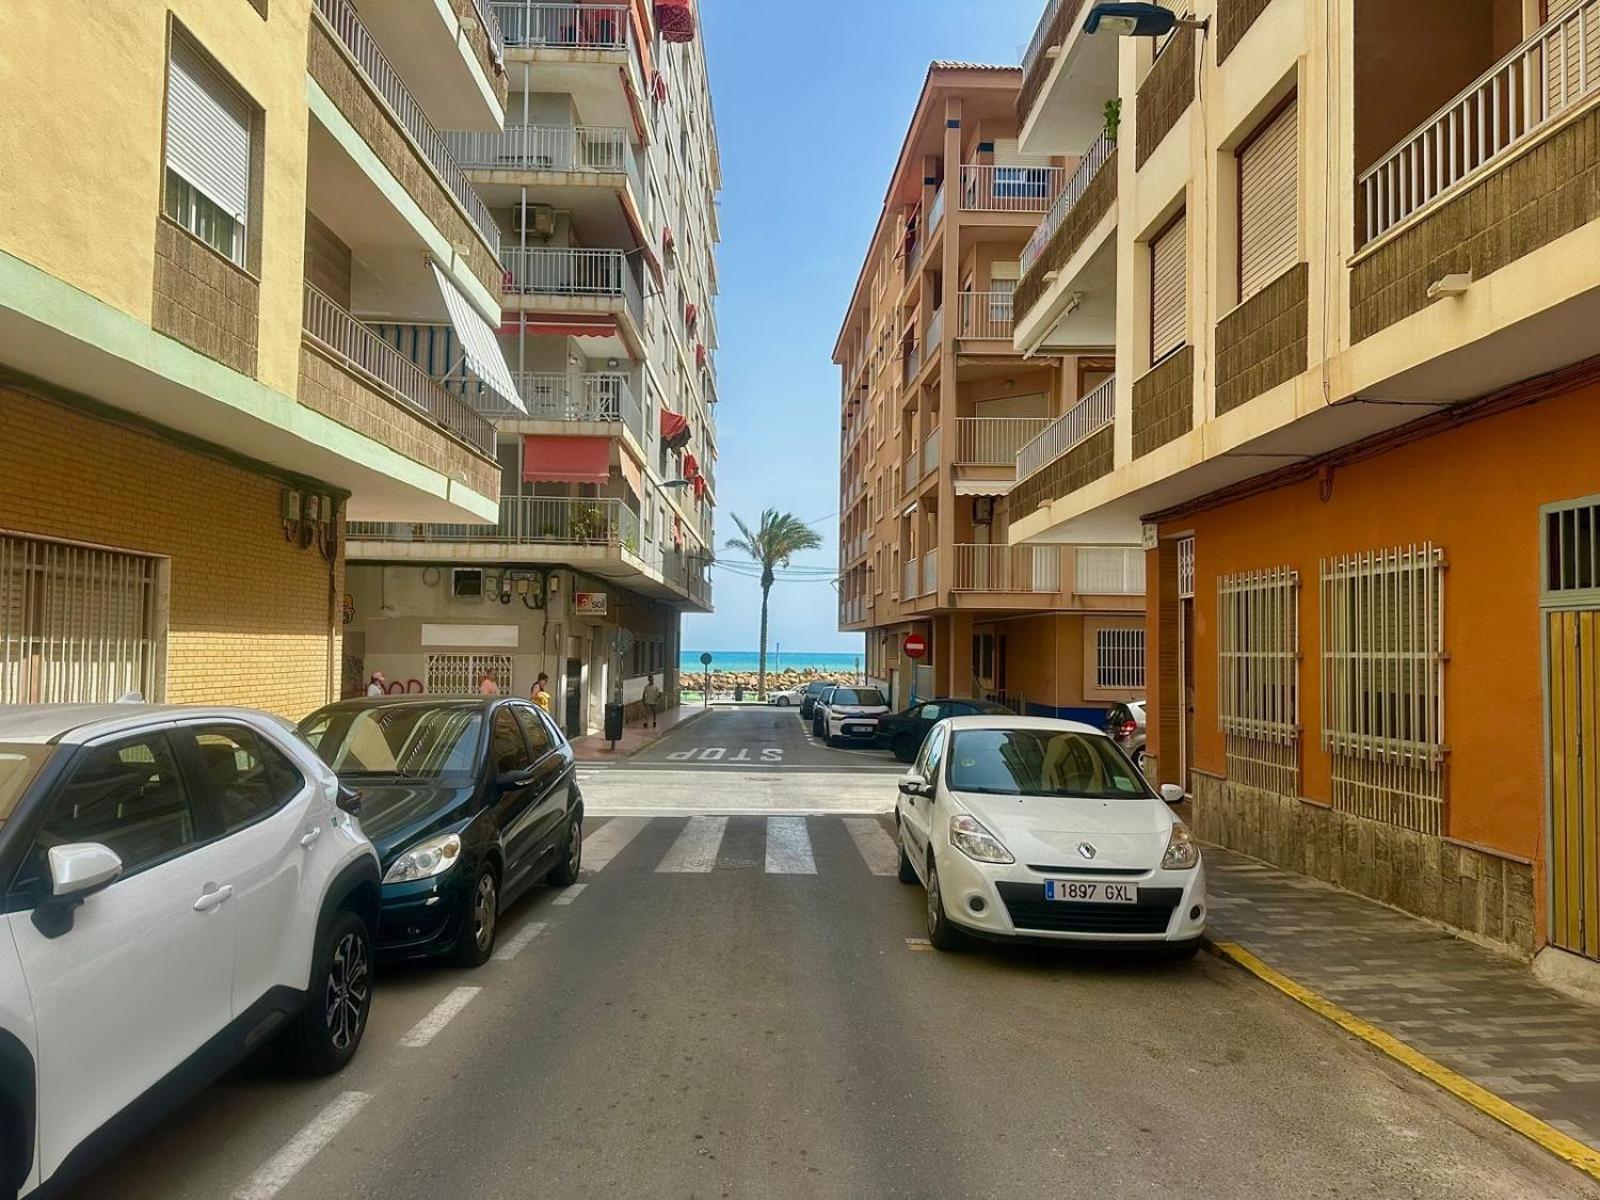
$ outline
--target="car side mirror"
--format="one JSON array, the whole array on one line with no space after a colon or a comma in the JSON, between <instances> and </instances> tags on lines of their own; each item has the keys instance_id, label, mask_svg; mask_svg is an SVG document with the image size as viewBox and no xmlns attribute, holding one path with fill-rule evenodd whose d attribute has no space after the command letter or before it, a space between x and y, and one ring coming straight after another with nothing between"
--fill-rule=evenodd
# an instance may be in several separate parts
<instances>
[{"instance_id":1,"label":"car side mirror","mask_svg":"<svg viewBox=\"0 0 1600 1200\"><path fill-rule=\"evenodd\" d=\"M338 788L336 798L336 806L342 811L352 816L360 816L363 804L361 792L342 784Z\"/></svg>"},{"instance_id":2,"label":"car side mirror","mask_svg":"<svg viewBox=\"0 0 1600 1200\"><path fill-rule=\"evenodd\" d=\"M1184 789L1179 785L1169 783L1161 785L1160 794L1163 801L1170 805L1175 805L1183 802L1187 798Z\"/></svg>"},{"instance_id":3,"label":"car side mirror","mask_svg":"<svg viewBox=\"0 0 1600 1200\"><path fill-rule=\"evenodd\" d=\"M899 782L899 791L905 796L928 798L933 795L933 785L920 775L909 774Z\"/></svg>"},{"instance_id":4,"label":"car side mirror","mask_svg":"<svg viewBox=\"0 0 1600 1200\"><path fill-rule=\"evenodd\" d=\"M75 910L82 905L87 897L111 884L123 873L123 861L110 847L96 843L73 843L49 848L46 858L51 893L35 905L32 922L42 935L53 940L73 929Z\"/></svg>"}]
</instances>

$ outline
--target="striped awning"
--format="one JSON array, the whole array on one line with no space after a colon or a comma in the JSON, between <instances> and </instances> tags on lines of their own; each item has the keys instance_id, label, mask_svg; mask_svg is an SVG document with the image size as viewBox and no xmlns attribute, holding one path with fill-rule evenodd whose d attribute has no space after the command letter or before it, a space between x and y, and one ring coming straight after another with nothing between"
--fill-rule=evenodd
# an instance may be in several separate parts
<instances>
[{"instance_id":1,"label":"striped awning","mask_svg":"<svg viewBox=\"0 0 1600 1200\"><path fill-rule=\"evenodd\" d=\"M447 277L437 263L429 261L452 323L460 338L467 365L475 374L520 411L527 412L496 340L495 331Z\"/></svg>"}]
</instances>

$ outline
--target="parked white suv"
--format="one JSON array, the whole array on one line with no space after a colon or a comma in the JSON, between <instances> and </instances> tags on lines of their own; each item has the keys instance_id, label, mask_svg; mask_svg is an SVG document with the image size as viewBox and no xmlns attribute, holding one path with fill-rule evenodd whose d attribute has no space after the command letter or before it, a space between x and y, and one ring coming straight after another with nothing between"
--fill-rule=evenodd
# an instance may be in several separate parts
<instances>
[{"instance_id":1,"label":"parked white suv","mask_svg":"<svg viewBox=\"0 0 1600 1200\"><path fill-rule=\"evenodd\" d=\"M372 935L380 892L378 859L352 814L360 802L289 728L271 716L237 709L68 705L0 710L0 1197L64 1183L271 1038L292 1068L317 1075L337 1071L354 1057L371 1004Z\"/></svg>"},{"instance_id":2,"label":"parked white suv","mask_svg":"<svg viewBox=\"0 0 1600 1200\"><path fill-rule=\"evenodd\" d=\"M821 713L821 733L829 747L850 743L871 743L875 740L879 718L889 712L886 696L877 688L840 686L824 693L817 710Z\"/></svg>"}]
</instances>

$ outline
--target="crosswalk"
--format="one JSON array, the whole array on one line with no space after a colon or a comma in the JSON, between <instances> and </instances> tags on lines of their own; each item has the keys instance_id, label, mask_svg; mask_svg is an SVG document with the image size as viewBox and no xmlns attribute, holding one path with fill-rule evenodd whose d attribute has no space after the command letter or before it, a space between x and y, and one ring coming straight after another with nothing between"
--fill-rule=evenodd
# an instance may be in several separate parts
<instances>
[{"instance_id":1,"label":"crosswalk","mask_svg":"<svg viewBox=\"0 0 1600 1200\"><path fill-rule=\"evenodd\" d=\"M872 876L894 875L898 867L898 848L889 820L870 816L853 817L774 815L764 817L746 816L698 815L689 817L630 817L591 818L585 822L583 873L587 878L625 862L627 870L648 870L661 875L702 875L717 871L760 869L772 876L818 876L819 860L836 862L843 856L849 869L864 870Z\"/></svg>"}]
</instances>

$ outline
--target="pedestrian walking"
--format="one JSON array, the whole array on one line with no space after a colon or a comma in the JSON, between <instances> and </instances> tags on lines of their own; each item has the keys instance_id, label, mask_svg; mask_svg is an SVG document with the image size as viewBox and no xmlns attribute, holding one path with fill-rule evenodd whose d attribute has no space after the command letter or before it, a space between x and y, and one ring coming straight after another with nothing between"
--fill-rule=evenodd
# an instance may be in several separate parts
<instances>
[{"instance_id":1,"label":"pedestrian walking","mask_svg":"<svg viewBox=\"0 0 1600 1200\"><path fill-rule=\"evenodd\" d=\"M366 694L370 699L387 695L387 680L382 672L373 672L366 689Z\"/></svg>"},{"instance_id":2,"label":"pedestrian walking","mask_svg":"<svg viewBox=\"0 0 1600 1200\"><path fill-rule=\"evenodd\" d=\"M662 693L655 683L653 675L649 675L641 697L645 712L644 726L655 728L658 723L658 715L662 700Z\"/></svg>"},{"instance_id":3,"label":"pedestrian walking","mask_svg":"<svg viewBox=\"0 0 1600 1200\"><path fill-rule=\"evenodd\" d=\"M480 694L490 696L500 694L500 688L491 673L486 672L480 677L479 688Z\"/></svg>"},{"instance_id":4,"label":"pedestrian walking","mask_svg":"<svg viewBox=\"0 0 1600 1200\"><path fill-rule=\"evenodd\" d=\"M530 700L548 714L553 714L553 700L549 687L549 678L547 673L541 671L538 676L530 694Z\"/></svg>"}]
</instances>

